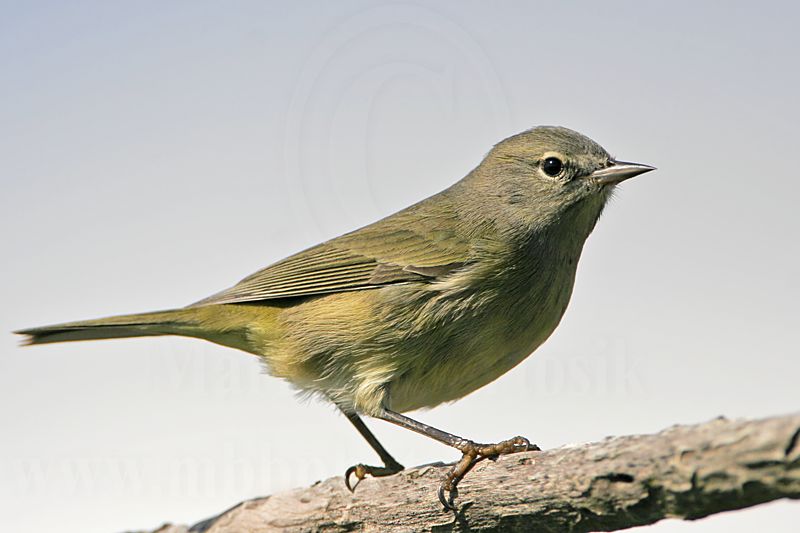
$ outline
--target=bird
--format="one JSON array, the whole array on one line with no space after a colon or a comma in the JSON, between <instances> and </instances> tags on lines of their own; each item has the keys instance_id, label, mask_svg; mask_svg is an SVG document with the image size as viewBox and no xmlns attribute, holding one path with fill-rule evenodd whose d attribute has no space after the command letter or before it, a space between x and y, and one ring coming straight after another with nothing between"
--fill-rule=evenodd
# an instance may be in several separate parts
<instances>
[{"instance_id":1,"label":"bird","mask_svg":"<svg viewBox=\"0 0 800 533\"><path fill-rule=\"evenodd\" d=\"M388 476L405 469L372 434L362 416L380 419L440 441L462 453L439 484L438 497L445 509L454 511L458 483L479 460L539 448L520 436L487 445L426 425L402 413L455 401L499 378L534 352L555 331L569 303L583 246L617 185L629 178L654 170L653 166L617 160L596 142L575 131L559 126L537 126L499 141L473 170L445 190L380 220L287 257L196 303L168 310L65 323L16 331L27 345L86 340L169 335L198 338L259 356L269 374L288 381L301 395L320 398L337 406L378 455L383 465L356 464L345 472L345 483L351 491L367 476Z\"/></svg>"}]
</instances>

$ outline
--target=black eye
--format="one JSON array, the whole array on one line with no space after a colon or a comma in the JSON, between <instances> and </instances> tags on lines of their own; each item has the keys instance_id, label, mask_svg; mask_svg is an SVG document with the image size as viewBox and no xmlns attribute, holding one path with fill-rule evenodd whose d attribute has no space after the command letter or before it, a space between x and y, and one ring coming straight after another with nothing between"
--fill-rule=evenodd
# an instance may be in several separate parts
<instances>
[{"instance_id":1,"label":"black eye","mask_svg":"<svg viewBox=\"0 0 800 533\"><path fill-rule=\"evenodd\" d=\"M550 176L553 177L557 176L563 169L563 164L561 160L555 157L547 157L542 163L542 168L545 173Z\"/></svg>"}]
</instances>

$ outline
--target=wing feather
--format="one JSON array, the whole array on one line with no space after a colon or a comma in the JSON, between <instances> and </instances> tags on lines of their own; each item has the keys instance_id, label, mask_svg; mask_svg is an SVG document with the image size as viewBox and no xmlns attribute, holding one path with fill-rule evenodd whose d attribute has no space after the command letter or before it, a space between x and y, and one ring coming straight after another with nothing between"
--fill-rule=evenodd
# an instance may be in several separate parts
<instances>
[{"instance_id":1,"label":"wing feather","mask_svg":"<svg viewBox=\"0 0 800 533\"><path fill-rule=\"evenodd\" d=\"M468 241L457 234L447 198L438 195L373 224L313 247L275 263L248 276L232 287L192 305L222 304L251 302L375 288L389 284L414 282L425 283L446 275L467 263L469 251Z\"/></svg>"}]
</instances>

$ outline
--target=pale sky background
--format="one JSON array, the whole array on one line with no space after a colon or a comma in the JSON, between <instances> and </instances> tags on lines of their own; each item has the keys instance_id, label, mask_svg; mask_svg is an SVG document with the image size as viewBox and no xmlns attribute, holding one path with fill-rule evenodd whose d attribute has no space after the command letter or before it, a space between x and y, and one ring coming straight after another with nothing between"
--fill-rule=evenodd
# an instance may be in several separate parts
<instances>
[{"instance_id":1,"label":"pale sky background","mask_svg":"<svg viewBox=\"0 0 800 533\"><path fill-rule=\"evenodd\" d=\"M621 158L656 165L659 170L624 184L586 245L570 309L554 336L530 358L503 378L457 403L415 415L424 422L482 441L522 434L546 448L708 420L716 416L761 417L800 409L797 327L800 269L797 154L800 138L798 6L791 2L623 2L144 2L0 2L0 220L3 278L0 288L0 514L5 531L110 532L204 519L239 501L342 474L349 465L376 457L346 420L325 404L296 401L288 384L261 374L257 360L249 355L192 339L158 338L20 348L10 330L70 320L174 307L196 301L293 252L375 220L446 187L473 168L495 141L537 124L558 124L580 130ZM796 531L800 504L781 502L690 523L667 521L646 529L654 533ZM457 452L379 421L367 422L405 465L457 459Z\"/></svg>"}]
</instances>

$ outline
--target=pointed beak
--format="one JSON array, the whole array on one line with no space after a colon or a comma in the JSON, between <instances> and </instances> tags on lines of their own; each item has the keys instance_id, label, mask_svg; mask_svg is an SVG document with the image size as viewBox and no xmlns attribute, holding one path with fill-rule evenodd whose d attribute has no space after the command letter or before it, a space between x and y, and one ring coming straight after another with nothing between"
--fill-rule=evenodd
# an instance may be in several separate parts
<instances>
[{"instance_id":1,"label":"pointed beak","mask_svg":"<svg viewBox=\"0 0 800 533\"><path fill-rule=\"evenodd\" d=\"M657 169L654 167L643 164L620 161L611 160L610 165L604 168L594 171L591 175L600 185L615 185L623 181L636 176Z\"/></svg>"}]
</instances>

